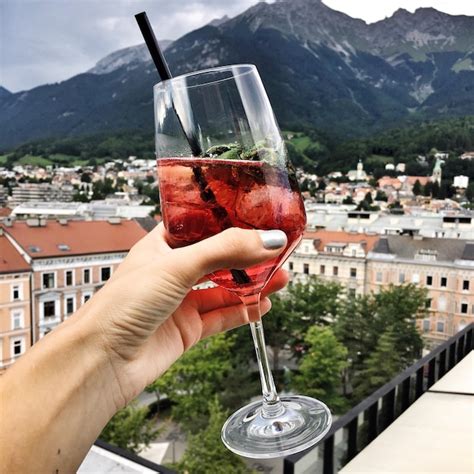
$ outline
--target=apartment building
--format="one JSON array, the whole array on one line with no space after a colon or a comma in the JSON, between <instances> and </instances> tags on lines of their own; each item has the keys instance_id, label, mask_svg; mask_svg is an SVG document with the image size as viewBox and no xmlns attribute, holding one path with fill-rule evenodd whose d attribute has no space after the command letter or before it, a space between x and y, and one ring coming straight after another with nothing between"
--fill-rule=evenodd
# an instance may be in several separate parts
<instances>
[{"instance_id":1,"label":"apartment building","mask_svg":"<svg viewBox=\"0 0 474 474\"><path fill-rule=\"evenodd\" d=\"M0 373L2 372L24 353L31 344L30 332L31 328L30 297L30 284L31 270L30 266L22 257L0 228Z\"/></svg>"},{"instance_id":2,"label":"apartment building","mask_svg":"<svg viewBox=\"0 0 474 474\"><path fill-rule=\"evenodd\" d=\"M427 300L428 317L422 321L418 321L419 328L428 342L434 345L448 338L474 320L474 242L457 239L442 239L392 235L385 236L321 230L314 232L306 232L300 244L283 266L292 273L292 281L304 281L308 275L316 275L326 281L335 281L343 285L350 295L361 295L379 291L383 286L413 283L428 289Z\"/></svg>"},{"instance_id":3,"label":"apartment building","mask_svg":"<svg viewBox=\"0 0 474 474\"><path fill-rule=\"evenodd\" d=\"M72 314L98 290L107 281L124 258L129 250L146 232L137 222L114 219L107 221L49 221L37 219L30 219L26 221L11 221L3 225L4 232L14 247L31 269L32 274L31 283L32 343L36 342Z\"/></svg>"},{"instance_id":4,"label":"apartment building","mask_svg":"<svg viewBox=\"0 0 474 474\"><path fill-rule=\"evenodd\" d=\"M368 257L366 291L379 291L380 287L392 284L412 283L425 287L428 291L427 307L429 311L429 317L419 323L420 329L429 341L436 343L448 338L474 320L474 242L456 239L443 239L401 236L389 236L381 238Z\"/></svg>"},{"instance_id":5,"label":"apartment building","mask_svg":"<svg viewBox=\"0 0 474 474\"><path fill-rule=\"evenodd\" d=\"M18 186L13 188L11 199L8 205L12 208L22 203L34 201L57 201L68 202L73 200L74 190L73 186L69 184L60 184L62 185L46 183L20 183Z\"/></svg>"},{"instance_id":6,"label":"apartment building","mask_svg":"<svg viewBox=\"0 0 474 474\"><path fill-rule=\"evenodd\" d=\"M365 293L366 277L366 259L368 252L372 250L379 238L377 235L360 234L354 233L321 230L314 232L305 232L302 241L294 252L284 264L284 268L290 272L293 281L304 281L307 275L316 275L326 281L335 281L346 287L350 295L361 295Z\"/></svg>"}]
</instances>

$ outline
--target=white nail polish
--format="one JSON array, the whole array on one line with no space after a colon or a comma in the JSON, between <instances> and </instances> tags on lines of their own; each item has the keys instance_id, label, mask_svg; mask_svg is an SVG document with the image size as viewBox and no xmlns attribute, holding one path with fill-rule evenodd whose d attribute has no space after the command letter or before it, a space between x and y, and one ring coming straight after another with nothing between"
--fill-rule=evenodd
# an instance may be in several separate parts
<instances>
[{"instance_id":1,"label":"white nail polish","mask_svg":"<svg viewBox=\"0 0 474 474\"><path fill-rule=\"evenodd\" d=\"M283 231L279 230L273 230L265 231L259 230L260 236L262 240L264 248L270 250L274 250L283 247L287 244L287 236Z\"/></svg>"}]
</instances>

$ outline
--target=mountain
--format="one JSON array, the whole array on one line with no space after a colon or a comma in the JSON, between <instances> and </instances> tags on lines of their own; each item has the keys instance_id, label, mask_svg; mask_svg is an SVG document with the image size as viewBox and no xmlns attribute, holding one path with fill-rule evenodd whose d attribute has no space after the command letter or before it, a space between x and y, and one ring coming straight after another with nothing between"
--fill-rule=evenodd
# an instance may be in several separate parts
<instances>
[{"instance_id":1,"label":"mountain","mask_svg":"<svg viewBox=\"0 0 474 474\"><path fill-rule=\"evenodd\" d=\"M331 9L318 0L284 0L269 4L260 2L235 18L215 21L182 37L167 47L166 56L174 75L200 69L234 63L252 63L257 65L280 123L284 127L307 124L341 136L355 136L398 125L402 122L449 116L474 115L474 17L449 15L430 8L420 8L413 13L400 9L392 17L370 24ZM25 92L0 97L0 149L39 137L76 135L111 130L136 129L153 131L152 87L159 79L143 45L112 53L87 72L60 83L42 86Z\"/></svg>"},{"instance_id":2,"label":"mountain","mask_svg":"<svg viewBox=\"0 0 474 474\"><path fill-rule=\"evenodd\" d=\"M145 44L142 44L126 48L113 52L102 59L92 68L87 71L88 73L95 74L107 74L124 66L129 69L137 66L150 60L150 56L147 48ZM168 40L162 40L158 42L164 52L173 41Z\"/></svg>"},{"instance_id":3,"label":"mountain","mask_svg":"<svg viewBox=\"0 0 474 474\"><path fill-rule=\"evenodd\" d=\"M0 87L0 98L5 97L6 97L12 94L12 93L5 88L1 86Z\"/></svg>"}]
</instances>

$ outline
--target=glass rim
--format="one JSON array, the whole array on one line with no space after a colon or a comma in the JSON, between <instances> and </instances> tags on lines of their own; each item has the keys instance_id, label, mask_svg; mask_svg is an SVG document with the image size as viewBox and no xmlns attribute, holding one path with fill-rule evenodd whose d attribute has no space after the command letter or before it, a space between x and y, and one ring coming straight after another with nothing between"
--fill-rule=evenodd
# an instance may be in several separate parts
<instances>
[{"instance_id":1,"label":"glass rim","mask_svg":"<svg viewBox=\"0 0 474 474\"><path fill-rule=\"evenodd\" d=\"M153 86L154 92L164 91L169 84L174 88L187 89L206 86L226 81L257 71L256 65L246 63L235 64L213 67L191 72L160 81ZM174 84L190 77L214 73L218 73L226 71L230 71L235 68L242 68L247 70L235 75L228 77L209 81L201 84L187 85L178 85Z\"/></svg>"}]
</instances>

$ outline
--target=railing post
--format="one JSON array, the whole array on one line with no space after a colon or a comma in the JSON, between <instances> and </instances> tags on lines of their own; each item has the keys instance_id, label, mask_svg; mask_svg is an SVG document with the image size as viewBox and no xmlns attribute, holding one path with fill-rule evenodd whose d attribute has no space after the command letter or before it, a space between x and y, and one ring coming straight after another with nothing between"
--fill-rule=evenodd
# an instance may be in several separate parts
<instances>
[{"instance_id":1,"label":"railing post","mask_svg":"<svg viewBox=\"0 0 474 474\"><path fill-rule=\"evenodd\" d=\"M435 382L435 374L436 362L436 358L434 358L429 361L428 366L428 377L427 388L430 388Z\"/></svg>"},{"instance_id":2,"label":"railing post","mask_svg":"<svg viewBox=\"0 0 474 474\"><path fill-rule=\"evenodd\" d=\"M347 463L356 456L358 452L358 415L348 424L348 440L347 459Z\"/></svg>"},{"instance_id":3,"label":"railing post","mask_svg":"<svg viewBox=\"0 0 474 474\"><path fill-rule=\"evenodd\" d=\"M402 413L409 407L410 403L410 399L411 377L409 376L408 378L404 380L401 386L401 411Z\"/></svg>"},{"instance_id":4,"label":"railing post","mask_svg":"<svg viewBox=\"0 0 474 474\"><path fill-rule=\"evenodd\" d=\"M418 399L423 393L424 389L423 384L424 386L424 366L419 368L416 372L416 386L415 399Z\"/></svg>"},{"instance_id":5,"label":"railing post","mask_svg":"<svg viewBox=\"0 0 474 474\"><path fill-rule=\"evenodd\" d=\"M456 347L456 343L455 341L449 345L449 358L448 365L450 371L454 366L455 364L455 355Z\"/></svg>"},{"instance_id":6,"label":"railing post","mask_svg":"<svg viewBox=\"0 0 474 474\"><path fill-rule=\"evenodd\" d=\"M283 469L283 474L295 474L295 465L293 461L287 458L284 458Z\"/></svg>"},{"instance_id":7,"label":"railing post","mask_svg":"<svg viewBox=\"0 0 474 474\"><path fill-rule=\"evenodd\" d=\"M473 329L471 329L467 332L466 336L466 340L465 353L466 356L474 347L473 342Z\"/></svg>"},{"instance_id":8,"label":"railing post","mask_svg":"<svg viewBox=\"0 0 474 474\"><path fill-rule=\"evenodd\" d=\"M325 440L324 444L323 467L323 474L334 474L335 470L334 467L334 434Z\"/></svg>"},{"instance_id":9,"label":"railing post","mask_svg":"<svg viewBox=\"0 0 474 474\"><path fill-rule=\"evenodd\" d=\"M382 409L383 417L382 422L384 423L379 423L380 428L379 433L382 431L394 421L395 415L395 388L393 388L388 394L383 397L382 402Z\"/></svg>"},{"instance_id":10,"label":"railing post","mask_svg":"<svg viewBox=\"0 0 474 474\"><path fill-rule=\"evenodd\" d=\"M445 374L446 370L446 350L443 350L440 354L438 373L438 379L439 379Z\"/></svg>"},{"instance_id":11,"label":"railing post","mask_svg":"<svg viewBox=\"0 0 474 474\"><path fill-rule=\"evenodd\" d=\"M366 417L368 424L367 434L368 444L375 439L378 433L377 420L378 416L378 399L375 403L370 406L366 412Z\"/></svg>"},{"instance_id":12,"label":"railing post","mask_svg":"<svg viewBox=\"0 0 474 474\"><path fill-rule=\"evenodd\" d=\"M463 335L459 338L458 342L457 351L457 364L464 356L464 348L465 336Z\"/></svg>"}]
</instances>

